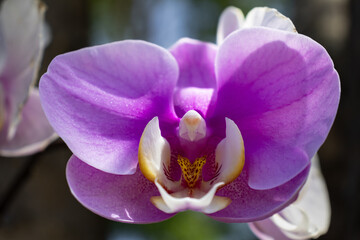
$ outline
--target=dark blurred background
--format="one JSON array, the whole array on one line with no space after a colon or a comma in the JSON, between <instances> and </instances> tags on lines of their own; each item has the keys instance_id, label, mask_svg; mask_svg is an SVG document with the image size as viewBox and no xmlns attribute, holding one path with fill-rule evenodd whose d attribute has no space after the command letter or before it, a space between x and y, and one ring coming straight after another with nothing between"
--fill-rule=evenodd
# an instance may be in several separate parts
<instances>
[{"instance_id":1,"label":"dark blurred background","mask_svg":"<svg viewBox=\"0 0 360 240\"><path fill-rule=\"evenodd\" d=\"M309 36L323 45L330 54L340 75L342 87L342 95L337 118L327 140L319 152L322 168L330 194L332 210L330 231L319 239L360 239L360 96L360 61L356 60L360 53L360 0L240 0L236 1L204 0L124 0L120 1L110 0L43 0L48 7L46 18L51 31L51 41L45 52L40 75L44 73L49 63L56 55L88 46L126 39L144 39L168 48L180 37L189 37L214 42L218 18L224 8L231 5L241 8L245 14L255 6L267 6L276 8L282 13L292 19L299 32ZM72 196L67 186L65 175L66 163L71 154L62 141L58 140L43 152L27 158L0 158L0 200L3 204L0 210L0 239L107 239L111 240L132 239L257 239L249 231L246 224L229 224L219 223L201 214L186 212L162 223L146 225L132 225L112 222L96 215L81 206Z\"/></svg>"}]
</instances>

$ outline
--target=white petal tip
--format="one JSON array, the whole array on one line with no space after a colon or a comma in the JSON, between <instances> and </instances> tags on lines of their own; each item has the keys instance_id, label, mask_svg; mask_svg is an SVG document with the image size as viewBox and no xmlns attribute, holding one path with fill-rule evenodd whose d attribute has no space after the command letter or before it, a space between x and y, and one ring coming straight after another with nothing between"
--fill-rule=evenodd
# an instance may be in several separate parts
<instances>
[{"instance_id":1,"label":"white petal tip","mask_svg":"<svg viewBox=\"0 0 360 240\"><path fill-rule=\"evenodd\" d=\"M244 21L244 15L240 9L232 6L228 7L222 12L220 17L219 20L217 34L217 44L220 45L229 34L234 31L239 29L243 23Z\"/></svg>"},{"instance_id":2,"label":"white petal tip","mask_svg":"<svg viewBox=\"0 0 360 240\"><path fill-rule=\"evenodd\" d=\"M291 20L273 8L263 7L256 7L251 10L247 15L245 20L244 27L248 27L261 26L266 27L292 32L297 32L295 27Z\"/></svg>"}]
</instances>

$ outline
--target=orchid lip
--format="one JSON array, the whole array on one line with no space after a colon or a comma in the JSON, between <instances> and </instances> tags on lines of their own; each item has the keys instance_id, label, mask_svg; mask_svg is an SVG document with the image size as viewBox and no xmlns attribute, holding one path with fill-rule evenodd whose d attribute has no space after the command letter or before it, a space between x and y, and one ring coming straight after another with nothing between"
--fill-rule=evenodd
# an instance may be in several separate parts
<instances>
[{"instance_id":1,"label":"orchid lip","mask_svg":"<svg viewBox=\"0 0 360 240\"><path fill-rule=\"evenodd\" d=\"M189 148L192 156L199 156L194 159L190 159L181 155L174 157L172 151L172 147L176 148L180 146L171 146L167 140L161 136L161 132L158 117L154 117L147 125L144 130L139 145L139 154L138 152L140 170L146 178L155 184L159 191L160 196L155 196L151 198L151 202L159 209L167 213L172 213L185 210L191 210L203 212L209 214L222 210L231 203L231 198L216 196L217 190L230 183L237 178L240 174L244 165L245 158L244 145L240 131L237 126L232 120L225 118L226 130L226 136L213 150L216 156L209 155L209 157L200 154L201 142L212 137L207 135L207 129L205 120L195 110L190 110L180 119L178 140L187 140L189 144ZM181 169L181 179L176 181L171 177L171 170L170 163L176 159ZM202 178L203 166L211 162L213 177L206 181ZM186 145L181 144L180 148L186 148Z\"/></svg>"},{"instance_id":2,"label":"orchid lip","mask_svg":"<svg viewBox=\"0 0 360 240\"><path fill-rule=\"evenodd\" d=\"M223 181L213 185L211 189L206 193L200 193L202 196L199 198L187 197L189 196L181 197L177 197L173 196L166 191L156 180L155 183L160 192L161 196L156 196L151 198L152 203L158 208L163 211L167 213L174 213L180 211L191 209L192 210L203 212L209 214L219 211L228 206L231 202L230 198L215 196L215 193L218 188L224 184ZM182 194L182 192L179 193Z\"/></svg>"}]
</instances>

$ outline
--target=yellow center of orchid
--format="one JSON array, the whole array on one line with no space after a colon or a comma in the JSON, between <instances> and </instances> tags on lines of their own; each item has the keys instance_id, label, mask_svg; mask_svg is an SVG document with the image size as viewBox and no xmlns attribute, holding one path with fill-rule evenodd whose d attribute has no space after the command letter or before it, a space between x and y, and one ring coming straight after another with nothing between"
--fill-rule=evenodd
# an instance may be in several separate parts
<instances>
[{"instance_id":1,"label":"yellow center of orchid","mask_svg":"<svg viewBox=\"0 0 360 240\"><path fill-rule=\"evenodd\" d=\"M186 181L189 188L193 188L200 177L201 171L203 167L206 162L206 157L204 156L200 158L196 158L195 162L191 164L188 158L183 157L179 155L177 161L180 166L182 171L182 175L185 180Z\"/></svg>"},{"instance_id":2,"label":"yellow center of orchid","mask_svg":"<svg viewBox=\"0 0 360 240\"><path fill-rule=\"evenodd\" d=\"M227 207L231 202L231 198L215 195L217 190L235 180L239 175L243 168L245 159L244 144L240 131L234 121L225 117L225 137L213 148L215 154L211 158L204 156L196 158L192 164L188 158L178 155L174 159L173 155L179 147L188 152L189 155L196 155L200 153L206 143L207 139L211 138L211 131L208 132L205 120L201 115L194 110L189 110L180 120L176 135L179 139L179 146L173 141L175 147L172 151L169 141L162 137L158 117L154 117L146 126L140 139L138 156L140 170L147 179L154 183L159 191L160 196L153 196L149 199L158 209L166 213L174 213L179 211L190 210L199 211L208 214L214 213ZM203 168L206 162L213 166L211 172L215 173L213 177L206 181L202 178L203 172ZM180 179L172 177L172 161L176 160L179 165L182 173Z\"/></svg>"}]
</instances>

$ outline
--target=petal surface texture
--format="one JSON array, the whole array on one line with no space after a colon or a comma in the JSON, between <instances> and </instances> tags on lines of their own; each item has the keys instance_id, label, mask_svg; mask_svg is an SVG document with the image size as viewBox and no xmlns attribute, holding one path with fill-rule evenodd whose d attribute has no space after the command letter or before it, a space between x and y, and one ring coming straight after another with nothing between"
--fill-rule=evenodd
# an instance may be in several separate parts
<instances>
[{"instance_id":1,"label":"petal surface texture","mask_svg":"<svg viewBox=\"0 0 360 240\"><path fill-rule=\"evenodd\" d=\"M305 169L292 179L284 184L272 189L264 190L257 190L252 188L246 183L249 175L245 167L239 176L232 182L219 190L216 195L228 197L232 200L231 204L222 210L213 214L208 215L216 220L226 222L250 222L255 221L269 217L286 207L288 204L295 200L308 175L310 167L310 163ZM248 156L247 152L245 156Z\"/></svg>"},{"instance_id":2,"label":"petal surface texture","mask_svg":"<svg viewBox=\"0 0 360 240\"><path fill-rule=\"evenodd\" d=\"M39 94L37 89L32 89L30 93L29 97L24 106L21 114L20 121L17 127L16 132L14 136L10 141L5 134L0 134L0 155L12 157L17 156L22 156L29 155L42 150L50 143L58 137L48 122L44 113L41 107Z\"/></svg>"},{"instance_id":3,"label":"petal surface texture","mask_svg":"<svg viewBox=\"0 0 360 240\"><path fill-rule=\"evenodd\" d=\"M180 40L171 47L170 51L177 61L179 66L180 72L179 78L174 96L174 105L177 115L181 118L184 114L190 110L196 110L204 116L209 115L213 109L215 99L213 95L217 85L215 75L214 65L217 48L214 44L186 38Z\"/></svg>"},{"instance_id":4,"label":"petal surface texture","mask_svg":"<svg viewBox=\"0 0 360 240\"><path fill-rule=\"evenodd\" d=\"M214 115L219 118L224 116L233 120L240 130L243 137L246 151L246 162L245 167L248 171L248 182L250 187L256 189L271 189L282 185L302 172L308 165L312 157L324 141L334 120L339 101L340 93L339 77L328 54L322 46L309 38L300 34L260 27L256 27L240 30L228 36L220 47L216 60L216 72L218 80L218 89L217 104Z\"/></svg>"},{"instance_id":5,"label":"petal surface texture","mask_svg":"<svg viewBox=\"0 0 360 240\"><path fill-rule=\"evenodd\" d=\"M5 96L7 117L9 123L6 129L2 129L7 133L9 140L13 137L16 131L16 127L19 122L20 113L29 93L29 89L33 84L36 78L43 50L42 35L43 30L45 5L38 1L32 0L28 1L24 0L3 1L0 16L0 29L3 40L3 49L5 51L0 53L5 55L5 57L0 78Z\"/></svg>"},{"instance_id":6,"label":"petal surface texture","mask_svg":"<svg viewBox=\"0 0 360 240\"><path fill-rule=\"evenodd\" d=\"M88 165L73 155L68 162L66 172L68 183L72 193L80 203L90 210L99 215L114 221L134 223L146 223L162 221L172 216L157 209L150 201L150 197L158 194L158 190L154 184L146 179L142 174L139 169L132 175L118 175L106 173L96 169Z\"/></svg>"},{"instance_id":7,"label":"petal surface texture","mask_svg":"<svg viewBox=\"0 0 360 240\"><path fill-rule=\"evenodd\" d=\"M40 80L40 95L44 110L48 118L55 130L76 156L90 165L106 172L117 174L131 174L135 172L138 161L138 146L141 135L147 123L155 116L159 116L160 120L166 116L166 120L172 122L175 118L172 105L172 95L178 76L178 69L175 59L164 49L155 45L141 41L129 40L83 49L56 57L50 65L47 73Z\"/></svg>"}]
</instances>

